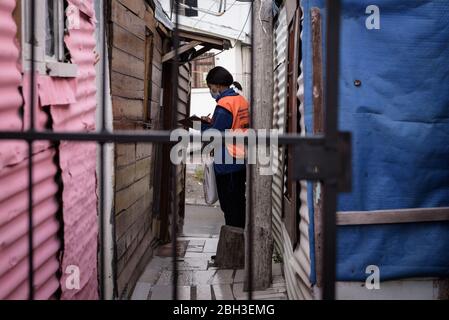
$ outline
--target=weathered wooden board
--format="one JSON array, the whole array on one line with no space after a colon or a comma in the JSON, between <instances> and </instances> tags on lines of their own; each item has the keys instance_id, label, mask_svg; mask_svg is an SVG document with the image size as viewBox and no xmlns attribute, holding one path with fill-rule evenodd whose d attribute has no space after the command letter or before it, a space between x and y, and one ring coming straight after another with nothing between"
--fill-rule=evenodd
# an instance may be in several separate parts
<instances>
[{"instance_id":1,"label":"weathered wooden board","mask_svg":"<svg viewBox=\"0 0 449 320\"><path fill-rule=\"evenodd\" d=\"M449 221L449 208L445 207L443 208L435 208L413 209L390 210L355 212L341 212L337 213L337 225L341 226L354 225L392 224L428 222Z\"/></svg>"}]
</instances>

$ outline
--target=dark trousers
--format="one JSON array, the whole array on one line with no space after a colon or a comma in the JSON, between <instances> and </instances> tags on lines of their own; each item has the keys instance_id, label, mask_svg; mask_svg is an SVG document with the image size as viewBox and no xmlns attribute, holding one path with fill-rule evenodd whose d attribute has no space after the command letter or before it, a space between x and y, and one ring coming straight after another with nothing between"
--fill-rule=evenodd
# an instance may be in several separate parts
<instances>
[{"instance_id":1,"label":"dark trousers","mask_svg":"<svg viewBox=\"0 0 449 320\"><path fill-rule=\"evenodd\" d=\"M245 195L246 187L246 169L237 172L216 176L216 180L218 196L221 208L224 213L226 225L242 228L245 228L246 212L246 199Z\"/></svg>"}]
</instances>

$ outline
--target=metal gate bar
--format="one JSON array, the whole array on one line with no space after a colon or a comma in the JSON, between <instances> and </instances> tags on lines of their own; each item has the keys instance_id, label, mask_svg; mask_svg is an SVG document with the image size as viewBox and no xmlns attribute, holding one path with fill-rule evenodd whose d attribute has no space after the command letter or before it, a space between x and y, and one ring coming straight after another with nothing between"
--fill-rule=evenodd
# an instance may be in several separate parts
<instances>
[{"instance_id":1,"label":"metal gate bar","mask_svg":"<svg viewBox=\"0 0 449 320\"><path fill-rule=\"evenodd\" d=\"M105 200L104 202L105 194L105 177L106 173L105 168L105 142L99 142L100 146L100 166L99 170L100 176L99 183L100 181L100 200L99 205L100 235L99 237L100 241L99 245L100 255L100 268L101 272L100 279L100 297L103 301L105 299L106 289L105 278L106 274L105 255L105 248L103 242L105 238ZM101 54L102 62L101 68L102 76L101 87L102 93L101 100L101 123L100 132L104 134L109 133L106 124L106 102L108 98L108 95L106 86L107 76L110 72L107 72L107 52L106 23L104 15L105 12L104 7L104 1L101 1L100 7L102 11L100 25L100 30L103 30L100 36L102 43L102 50Z\"/></svg>"},{"instance_id":2,"label":"metal gate bar","mask_svg":"<svg viewBox=\"0 0 449 320\"><path fill-rule=\"evenodd\" d=\"M338 133L338 97L340 0L327 0L327 28L325 108L325 136L304 137L299 134L283 134L278 137L279 145L293 145L296 159L294 177L298 180L321 180L324 188L323 205L324 209L323 220L324 252L323 275L323 299L335 299L335 263L336 217L337 195L339 191L350 189L350 136ZM29 247L28 262L29 268L28 281L30 301L35 298L34 285L33 244L33 142L40 140L58 142L62 141L95 142L100 144L100 191L99 214L100 220L101 298L105 297L105 286L104 279L105 271L103 242L105 230L105 202L104 198L105 178L105 143L136 143L140 142L164 144L174 144L178 142L170 140L171 131L127 132L109 132L106 125L106 104L108 93L106 88L107 74L107 53L106 22L103 16L101 23L103 30L101 37L102 41L102 81L101 126L99 132L91 133L36 131L35 126L35 47L31 46L31 80L30 97L31 105L29 130L21 132L0 132L0 140L20 140L28 142L28 210L28 243ZM171 109L175 110L178 101L179 29L179 3L174 0L176 16L173 40L176 56L172 72L173 96ZM173 299L178 300L177 284L178 278L177 253L177 219L173 216L172 227L173 271ZM253 263L252 238L251 236L248 251L249 257L248 280L248 299L252 299L252 267ZM247 207L249 213L248 233L252 235L253 230L252 225L253 219L251 207L251 198L252 184L249 178ZM36 7L35 0L31 0L30 35L35 40L35 19ZM253 76L254 63L251 63L251 85L255 83ZM176 176L176 167L172 164L172 176ZM192 140L202 135L190 134ZM237 138L243 134L235 134ZM270 141L270 135L265 139ZM253 94L250 101L253 102Z\"/></svg>"},{"instance_id":3,"label":"metal gate bar","mask_svg":"<svg viewBox=\"0 0 449 320\"><path fill-rule=\"evenodd\" d=\"M180 44L179 37L179 8L180 10L179 1L173 1L176 15L175 16L175 26L173 34L173 44L175 55L172 70L172 83L174 87L172 91L172 124L174 129L176 124L175 118L176 119L178 100L179 72L179 48ZM172 292L173 300L178 300L178 293L177 289L178 279L177 252L177 225L178 221L176 215L177 211L175 207L172 211L173 216L172 219L172 245L173 259L172 263L173 273L173 288ZM172 202L176 204L177 193L176 176L176 166L172 163L170 166L170 173L171 190L174 190Z\"/></svg>"},{"instance_id":4,"label":"metal gate bar","mask_svg":"<svg viewBox=\"0 0 449 320\"><path fill-rule=\"evenodd\" d=\"M34 300L34 260L33 239L34 235L33 222L33 140L28 140L28 181L29 185L28 190L28 210L29 208L28 217L28 244L29 248L28 257L28 264L29 272L28 276L29 300ZM31 32L31 61L30 90L30 127L28 132L32 135L35 131L35 111L34 107L35 103L35 85L36 81L35 76L35 48L34 44L35 36L35 17L36 5L34 0L31 0L31 12L30 23L28 32Z\"/></svg>"},{"instance_id":5,"label":"metal gate bar","mask_svg":"<svg viewBox=\"0 0 449 320\"><path fill-rule=\"evenodd\" d=\"M337 151L338 146L338 121L339 71L339 47L340 25L340 1L332 0L327 0L326 31L326 71L325 88L324 131L326 143L326 148ZM323 236L323 261L322 265L323 285L322 299L326 300L335 300L336 262L336 218L338 187L338 181L336 176L323 180L323 207L322 224L323 228L322 232Z\"/></svg>"}]
</instances>

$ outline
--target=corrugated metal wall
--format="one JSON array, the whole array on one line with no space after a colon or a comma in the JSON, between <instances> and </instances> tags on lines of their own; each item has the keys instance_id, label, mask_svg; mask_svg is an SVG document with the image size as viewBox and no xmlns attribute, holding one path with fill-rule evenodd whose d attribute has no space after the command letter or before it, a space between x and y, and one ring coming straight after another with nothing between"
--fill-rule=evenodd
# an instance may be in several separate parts
<instances>
[{"instance_id":1,"label":"corrugated metal wall","mask_svg":"<svg viewBox=\"0 0 449 320\"><path fill-rule=\"evenodd\" d=\"M24 160L20 163L1 170L0 175L1 182L0 187L0 203L1 209L0 222L0 299L27 299L28 295L28 205L27 197L28 181L28 161ZM59 287L59 280L57 274L59 267L58 253L60 249L60 240L57 235L61 224L57 218L59 206L55 196L58 191L54 178L57 172L53 159L55 151L50 149L34 155L34 200L34 259L35 281L35 299L48 299L52 297Z\"/></svg>"},{"instance_id":2,"label":"corrugated metal wall","mask_svg":"<svg viewBox=\"0 0 449 320\"><path fill-rule=\"evenodd\" d=\"M286 120L287 94L286 90L287 86L287 50L288 34L286 9L282 8L277 21L274 27L274 96L273 115L273 128L279 130L279 134L284 133L286 128ZM284 176L284 167L285 149L283 146L275 150L275 161L277 161L277 172L273 175L272 194L273 235L275 242L275 248L279 253L283 253L282 219L283 213L283 201L285 181Z\"/></svg>"},{"instance_id":3,"label":"corrugated metal wall","mask_svg":"<svg viewBox=\"0 0 449 320\"><path fill-rule=\"evenodd\" d=\"M60 165L62 172L63 191L62 198L64 226L64 253L62 263L62 270L66 270L67 266L74 265L80 267L81 285L81 290L67 290L65 286L65 277L61 278L62 299L98 299L97 264L97 237L98 231L97 208L96 179L96 144L92 143L62 142L59 149ZM95 20L93 4L93 0L81 1L83 2L68 0L69 4L74 6L80 10L75 13L80 22L80 29L71 29L64 39L73 61L78 67L78 76L76 80L76 103L63 106L51 106L51 113L53 120L53 130L60 131L94 132L95 128L95 114L97 105L96 96L96 79L94 50L96 46L95 35Z\"/></svg>"},{"instance_id":4,"label":"corrugated metal wall","mask_svg":"<svg viewBox=\"0 0 449 320\"><path fill-rule=\"evenodd\" d=\"M309 216L307 192L307 182L301 181L300 186L300 207L299 236L299 244L293 253L290 248L288 252L292 255L288 258L285 270L291 274L290 281L287 281L287 285L288 289L292 294L291 298L298 299L313 299L312 292L309 276L311 268L310 250L309 229L310 222ZM305 136L306 132L304 120L304 80L302 59L301 58L300 71L300 75L298 79L298 89L297 96L300 102L299 109L300 118L301 135ZM303 21L303 16L300 20Z\"/></svg>"},{"instance_id":5,"label":"corrugated metal wall","mask_svg":"<svg viewBox=\"0 0 449 320\"><path fill-rule=\"evenodd\" d=\"M21 84L21 75L17 64L19 57L19 49L14 43L14 39L16 35L17 28L13 19L12 15L15 5L15 0L6 0L0 2L0 19L1 23L0 28L0 65L1 69L0 78L0 111L0 130L22 130L22 122L19 116L19 110L23 101L18 89ZM12 162L16 162L20 161L18 158L19 150L27 146L25 145L18 146L17 142L0 142L0 169Z\"/></svg>"},{"instance_id":6,"label":"corrugated metal wall","mask_svg":"<svg viewBox=\"0 0 449 320\"><path fill-rule=\"evenodd\" d=\"M273 177L273 190L272 194L273 206L272 210L273 216L273 231L276 249L283 255L284 267L284 272L287 284L288 295L290 299L312 299L312 295L309 278L310 271L309 226L309 222L307 202L307 183L301 182L300 204L299 240L297 248L292 247L290 237L283 221L283 200L286 177L284 173L285 165L285 153L284 148L279 148L278 153L276 158L279 162L279 170ZM287 64L288 30L286 12L286 8L282 7L279 16L274 28L274 62L275 70L274 74L275 80L274 84L275 88L274 101L274 120L273 127L279 129L280 133L284 133L286 126L286 112ZM303 78L302 73L298 80L299 91L298 92L298 98L301 102L299 113L301 116L301 132L305 135L305 129L303 117Z\"/></svg>"},{"instance_id":7,"label":"corrugated metal wall","mask_svg":"<svg viewBox=\"0 0 449 320\"><path fill-rule=\"evenodd\" d=\"M0 226L0 299L26 299L28 295L28 172L27 145L19 142L0 142ZM58 270L60 266L59 255L61 244L58 234L60 227L60 222L57 216L59 205L56 199L58 188L55 178L57 174L57 167L54 161L56 153L52 145L47 142L37 142L33 149L33 178L34 251L35 299L47 299L52 298L59 287ZM16 40L17 27L11 15L15 7L15 0L5 0L0 2L0 70L0 97L0 130L15 130L19 131L29 126L29 121L23 122L19 115L19 111L23 104L23 100L19 91L19 86L23 86L23 90L25 97L25 117L29 116L29 76L22 78L19 63L19 50ZM37 129L43 130L48 119L46 114L35 99Z\"/></svg>"}]
</instances>

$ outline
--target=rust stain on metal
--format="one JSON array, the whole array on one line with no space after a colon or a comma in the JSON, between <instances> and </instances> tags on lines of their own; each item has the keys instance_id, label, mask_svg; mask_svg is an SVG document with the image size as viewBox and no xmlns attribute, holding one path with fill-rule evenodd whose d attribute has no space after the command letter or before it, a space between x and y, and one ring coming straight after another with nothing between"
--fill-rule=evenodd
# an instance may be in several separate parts
<instances>
[{"instance_id":1,"label":"rust stain on metal","mask_svg":"<svg viewBox=\"0 0 449 320\"><path fill-rule=\"evenodd\" d=\"M319 8L311 8L312 38L312 46L313 54L312 58L313 66L313 124L314 122L313 132L315 135L324 133L323 94L323 77L322 72L323 68L322 49L322 25L321 14ZM320 183L314 183L313 191L314 203L314 223L315 245L315 260L317 280L317 286L322 287L322 271L321 273L323 259L322 252L322 218L323 207L322 206L322 189Z\"/></svg>"}]
</instances>

